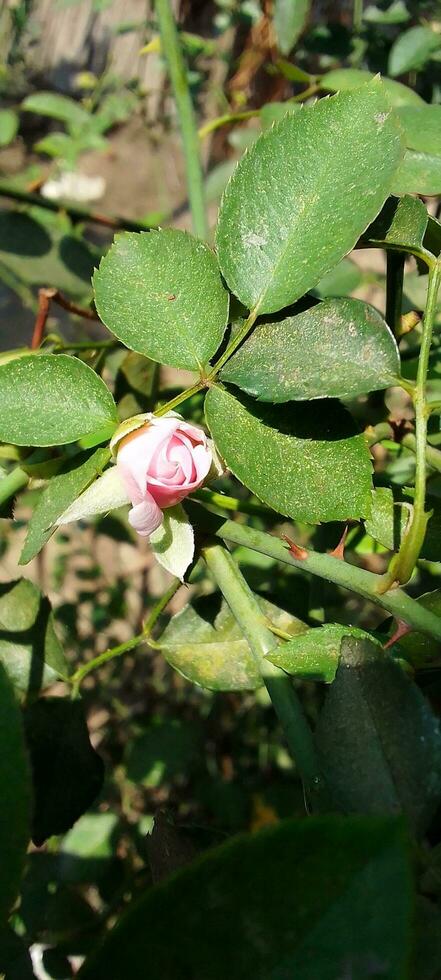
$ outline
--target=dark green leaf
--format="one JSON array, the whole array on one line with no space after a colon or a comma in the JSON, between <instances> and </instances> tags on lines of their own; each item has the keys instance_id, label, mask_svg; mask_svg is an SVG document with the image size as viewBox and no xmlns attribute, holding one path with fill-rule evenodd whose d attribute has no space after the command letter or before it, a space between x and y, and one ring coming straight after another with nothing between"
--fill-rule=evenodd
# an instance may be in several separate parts
<instances>
[{"instance_id":1,"label":"dark green leaf","mask_svg":"<svg viewBox=\"0 0 441 980\"><path fill-rule=\"evenodd\" d=\"M32 582L25 579L0 584L0 660L16 690L23 693L36 692L52 684L68 673L68 669L63 650L54 627L53 615L49 601Z\"/></svg>"},{"instance_id":2,"label":"dark green leaf","mask_svg":"<svg viewBox=\"0 0 441 980\"><path fill-rule=\"evenodd\" d=\"M39 847L49 836L66 832L93 802L101 789L104 769L102 760L91 746L82 704L79 700L74 701L60 698L42 698L26 707L24 716L27 742L31 760L34 791L34 808L32 830L32 840Z\"/></svg>"},{"instance_id":3,"label":"dark green leaf","mask_svg":"<svg viewBox=\"0 0 441 980\"><path fill-rule=\"evenodd\" d=\"M291 403L280 408L269 409L244 396L239 399L220 387L210 389L206 399L206 418L218 450L235 476L264 502L277 512L310 523L335 520L339 521L368 515L370 508L371 472L370 455L363 435L356 435L349 416L336 403L320 402L307 406Z\"/></svg>"},{"instance_id":4,"label":"dark green leaf","mask_svg":"<svg viewBox=\"0 0 441 980\"><path fill-rule=\"evenodd\" d=\"M254 690L263 684L259 670L240 629L225 602L218 601L218 596L213 596L211 604L207 597L186 607L172 618L159 640L159 646L166 660L188 680L205 688L220 691ZM265 600L258 598L259 603L265 616L278 628L293 633L306 628L299 620Z\"/></svg>"},{"instance_id":5,"label":"dark green leaf","mask_svg":"<svg viewBox=\"0 0 441 980\"><path fill-rule=\"evenodd\" d=\"M304 29L309 12L310 4L309 0L275 0L273 14L273 20L279 49L284 55L288 55L293 48L298 38Z\"/></svg>"},{"instance_id":6,"label":"dark green leaf","mask_svg":"<svg viewBox=\"0 0 441 980\"><path fill-rule=\"evenodd\" d=\"M379 487L372 492L372 504L370 516L365 522L366 531L377 541L390 550L398 550L402 536L410 519L412 510L410 506L394 500L393 491L387 487Z\"/></svg>"},{"instance_id":7,"label":"dark green leaf","mask_svg":"<svg viewBox=\"0 0 441 980\"><path fill-rule=\"evenodd\" d=\"M323 277L317 284L312 291L316 296L322 299L330 297L348 295L354 291L361 283L362 279L362 272L350 259L344 258L337 266Z\"/></svg>"},{"instance_id":8,"label":"dark green leaf","mask_svg":"<svg viewBox=\"0 0 441 980\"><path fill-rule=\"evenodd\" d=\"M400 34L395 41L390 51L388 65L388 71L390 75L395 76L400 75L412 70L417 70L423 67L433 52L441 47L441 37L427 26L415 26Z\"/></svg>"},{"instance_id":9,"label":"dark green leaf","mask_svg":"<svg viewBox=\"0 0 441 980\"><path fill-rule=\"evenodd\" d=\"M427 153L441 155L441 105L429 105L416 108L412 106L403 106L397 110L400 120L405 132L405 141L408 148Z\"/></svg>"},{"instance_id":10,"label":"dark green leaf","mask_svg":"<svg viewBox=\"0 0 441 980\"><path fill-rule=\"evenodd\" d=\"M188 777L197 767L202 757L201 729L192 723L184 723L176 719L162 721L154 720L145 731L129 743L126 764L127 778L133 782L151 788L155 788L183 774Z\"/></svg>"},{"instance_id":11,"label":"dark green leaf","mask_svg":"<svg viewBox=\"0 0 441 980\"><path fill-rule=\"evenodd\" d=\"M366 227L379 211L390 190L391 181L402 153L399 125L389 108L379 80L355 90L322 100L298 113L286 115L277 126L263 133L240 162L227 187L221 205L216 238L221 270L231 290L246 307L269 313L291 304L313 286L351 250Z\"/></svg>"},{"instance_id":12,"label":"dark green leaf","mask_svg":"<svg viewBox=\"0 0 441 980\"><path fill-rule=\"evenodd\" d=\"M361 86L373 78L372 73L361 69L343 68L329 71L320 77L320 87L325 90L335 92L352 90ZM412 89L392 79L386 78L381 79L389 102L394 108L403 105L416 105L421 106L425 105L423 99Z\"/></svg>"},{"instance_id":13,"label":"dark green leaf","mask_svg":"<svg viewBox=\"0 0 441 980\"><path fill-rule=\"evenodd\" d=\"M390 386L400 374L400 360L397 344L385 321L373 307L357 299L327 299L300 314L282 320L258 324L239 350L229 359L220 376L262 401L281 402L331 397L348 398Z\"/></svg>"},{"instance_id":14,"label":"dark green leaf","mask_svg":"<svg viewBox=\"0 0 441 980\"><path fill-rule=\"evenodd\" d=\"M382 246L395 245L419 249L423 246L429 217L424 203L417 198L406 195L401 198L391 197L387 200L382 210L376 219L366 230L361 240L362 245L364 241Z\"/></svg>"},{"instance_id":15,"label":"dark green leaf","mask_svg":"<svg viewBox=\"0 0 441 980\"><path fill-rule=\"evenodd\" d=\"M222 283L216 257L207 245L183 231L168 229L146 233L124 233L116 236L114 244L102 261L94 277L95 302L99 315L108 328L128 347L155 360L176 367L197 370L209 361L220 345L227 324L228 310L228 295Z\"/></svg>"},{"instance_id":16,"label":"dark green leaf","mask_svg":"<svg viewBox=\"0 0 441 980\"><path fill-rule=\"evenodd\" d=\"M322 681L329 683L334 681L340 658L340 653L342 641L345 636L353 636L359 639L369 638L369 634L362 630L349 626L337 624L326 624L322 627L310 629L303 634L281 644L267 656L268 660L288 673L307 680Z\"/></svg>"},{"instance_id":17,"label":"dark green leaf","mask_svg":"<svg viewBox=\"0 0 441 980\"><path fill-rule=\"evenodd\" d=\"M100 377L89 367L77 358L61 354L57 355L30 355L9 362L0 366L0 384L2 395L2 411L0 419L0 440L14 444L26 446L48 446L73 442L102 428L110 438L117 425L116 407L111 393Z\"/></svg>"},{"instance_id":18,"label":"dark green leaf","mask_svg":"<svg viewBox=\"0 0 441 980\"><path fill-rule=\"evenodd\" d=\"M271 980L334 980L344 976L347 964L356 980L368 980L375 972L386 980L401 980L406 976L409 953L411 915L413 911L411 876L406 842L401 825L395 822L313 817L307 820L288 821L258 834L242 836L213 851L146 894L133 906L80 971L80 980L151 980L154 976L166 980Z\"/></svg>"},{"instance_id":19,"label":"dark green leaf","mask_svg":"<svg viewBox=\"0 0 441 980\"><path fill-rule=\"evenodd\" d=\"M52 478L42 492L34 510L28 526L27 534L21 554L19 564L25 564L32 560L48 540L55 529L57 519L102 471L109 460L111 455L110 450L101 448L90 454L82 454L73 458L66 463L60 473Z\"/></svg>"},{"instance_id":20,"label":"dark green leaf","mask_svg":"<svg viewBox=\"0 0 441 980\"><path fill-rule=\"evenodd\" d=\"M324 774L337 807L345 812L371 814L404 812L417 831L424 832L441 799L441 735L438 722L418 688L404 673L401 667L370 641L346 637L342 642L340 665L334 682L328 692L316 731L316 741Z\"/></svg>"},{"instance_id":21,"label":"dark green leaf","mask_svg":"<svg viewBox=\"0 0 441 980\"><path fill-rule=\"evenodd\" d=\"M392 192L398 195L414 193L429 196L441 194L441 156L410 150L406 150L403 160L397 170L392 183Z\"/></svg>"},{"instance_id":22,"label":"dark green leaf","mask_svg":"<svg viewBox=\"0 0 441 980\"><path fill-rule=\"evenodd\" d=\"M19 119L16 113L9 109L0 110L0 147L4 147L10 144L14 139L17 133L19 125Z\"/></svg>"},{"instance_id":23,"label":"dark green leaf","mask_svg":"<svg viewBox=\"0 0 441 980\"><path fill-rule=\"evenodd\" d=\"M372 505L370 517L365 522L366 531L377 541L390 550L398 550L404 533L409 522L412 511L412 500L407 501L395 500L392 490L386 487L379 487L374 490L372 496ZM436 498L427 498L427 509L431 514L427 527L425 537L421 548L420 557L430 561L441 561L441 504Z\"/></svg>"},{"instance_id":24,"label":"dark green leaf","mask_svg":"<svg viewBox=\"0 0 441 980\"><path fill-rule=\"evenodd\" d=\"M398 645L398 649L404 652L405 657L417 668L426 665L439 662L440 658L440 646L439 642L424 634L413 631L401 638ZM434 590L436 591L426 593L418 597L418 602L422 607L435 614L441 617L441 590Z\"/></svg>"},{"instance_id":25,"label":"dark green leaf","mask_svg":"<svg viewBox=\"0 0 441 980\"><path fill-rule=\"evenodd\" d=\"M30 778L27 761L20 713L11 684L3 667L0 662L0 780L1 788L0 829L0 860L2 883L0 894L0 927L3 925L18 890L30 834L30 819L31 801Z\"/></svg>"}]
</instances>

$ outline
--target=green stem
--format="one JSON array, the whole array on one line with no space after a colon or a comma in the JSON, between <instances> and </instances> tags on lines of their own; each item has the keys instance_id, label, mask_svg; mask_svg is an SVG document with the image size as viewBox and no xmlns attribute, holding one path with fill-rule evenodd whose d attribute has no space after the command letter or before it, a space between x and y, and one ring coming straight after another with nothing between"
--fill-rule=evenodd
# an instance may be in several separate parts
<instances>
[{"instance_id":1,"label":"green stem","mask_svg":"<svg viewBox=\"0 0 441 980\"><path fill-rule=\"evenodd\" d=\"M353 30L355 34L360 34L362 29L363 17L363 0L353 0Z\"/></svg>"},{"instance_id":2,"label":"green stem","mask_svg":"<svg viewBox=\"0 0 441 980\"><path fill-rule=\"evenodd\" d=\"M121 217L112 217L93 212L79 206L70 204L60 201L54 201L39 194L25 191L18 188L13 184L1 179L0 184L0 197L5 197L21 203L39 207L56 213L61 212L65 213L75 221L79 221L102 225L117 230L148 231L150 226Z\"/></svg>"},{"instance_id":3,"label":"green stem","mask_svg":"<svg viewBox=\"0 0 441 980\"><path fill-rule=\"evenodd\" d=\"M308 796L318 804L325 797L325 786L316 755L312 734L303 712L300 701L291 681L283 671L273 665L266 659L266 655L278 644L272 632L268 629L257 601L233 558L225 546L215 544L203 549L203 555L207 565L226 600L247 641L258 667L284 731L285 736L301 776Z\"/></svg>"},{"instance_id":4,"label":"green stem","mask_svg":"<svg viewBox=\"0 0 441 980\"><path fill-rule=\"evenodd\" d=\"M7 502L12 497L22 489L26 487L29 481L29 477L26 472L19 467L15 467L10 473L0 479L0 506Z\"/></svg>"},{"instance_id":5,"label":"green stem","mask_svg":"<svg viewBox=\"0 0 441 980\"><path fill-rule=\"evenodd\" d=\"M260 109L231 113L227 113L211 120L202 126L198 131L198 135L201 140L214 131L226 125L260 116Z\"/></svg>"},{"instance_id":6,"label":"green stem","mask_svg":"<svg viewBox=\"0 0 441 980\"><path fill-rule=\"evenodd\" d=\"M369 428L366 432L368 445L372 446L384 440L393 440L394 434L392 427L389 423L385 422ZM425 452L426 463L435 470L441 472L441 451L426 443ZM406 433L399 443L416 454L416 438L414 433ZM427 408L431 410L431 403L429 403Z\"/></svg>"},{"instance_id":7,"label":"green stem","mask_svg":"<svg viewBox=\"0 0 441 980\"><path fill-rule=\"evenodd\" d=\"M207 383L214 380L223 366L247 336L253 326L258 315L258 305L249 314L248 318L244 322L231 341L224 352L218 360L213 366L207 377Z\"/></svg>"},{"instance_id":8,"label":"green stem","mask_svg":"<svg viewBox=\"0 0 441 980\"><path fill-rule=\"evenodd\" d=\"M199 141L189 86L178 33L171 7L170 0L156 0L155 6L161 38L162 49L167 62L179 118L182 136L187 178L188 194L195 234L205 240L208 234L203 185L203 176L199 153Z\"/></svg>"},{"instance_id":9,"label":"green stem","mask_svg":"<svg viewBox=\"0 0 441 980\"><path fill-rule=\"evenodd\" d=\"M169 401L155 410L154 415L158 417L162 416L177 407L192 396L198 393L205 385L205 380L200 380L192 386L184 390Z\"/></svg>"},{"instance_id":10,"label":"green stem","mask_svg":"<svg viewBox=\"0 0 441 980\"><path fill-rule=\"evenodd\" d=\"M275 536L227 519L223 519L205 510L201 515L200 505L187 503L187 508L195 523L212 535L235 544L249 548L281 562L317 576L355 593L379 606L417 631L433 637L441 641L441 618L423 608L420 604L400 589L396 589L383 595L378 593L377 588L381 577L373 573L327 554L307 550L303 558L296 558L282 540Z\"/></svg>"},{"instance_id":11,"label":"green stem","mask_svg":"<svg viewBox=\"0 0 441 980\"><path fill-rule=\"evenodd\" d=\"M203 488L194 492L192 498L200 501L205 504L220 508L224 510L259 516L270 517L275 518L276 514L264 505L250 500L242 500L207 488Z\"/></svg>"},{"instance_id":12,"label":"green stem","mask_svg":"<svg viewBox=\"0 0 441 980\"><path fill-rule=\"evenodd\" d=\"M385 318L395 337L399 336L399 332L401 324L402 300L405 257L404 253L387 251L386 256L387 268L386 289L386 314Z\"/></svg>"},{"instance_id":13,"label":"green stem","mask_svg":"<svg viewBox=\"0 0 441 980\"><path fill-rule=\"evenodd\" d=\"M422 327L422 335L416 382L414 393L416 453L415 490L412 521L399 550L392 560L381 587L388 588L396 581L403 584L409 580L418 559L425 536L429 515L425 509L426 483L426 456L428 411L427 406L427 374L434 321L436 313L438 292L441 282L441 263L437 262L429 273L429 277L426 309Z\"/></svg>"},{"instance_id":14,"label":"green stem","mask_svg":"<svg viewBox=\"0 0 441 980\"><path fill-rule=\"evenodd\" d=\"M138 646L148 640L155 624L163 611L182 584L181 579L175 578L166 592L158 601L154 606L147 620L141 633L133 637L129 640L105 651L77 669L69 679L72 686L72 698L77 697L82 682L87 675L111 660L133 650Z\"/></svg>"}]
</instances>

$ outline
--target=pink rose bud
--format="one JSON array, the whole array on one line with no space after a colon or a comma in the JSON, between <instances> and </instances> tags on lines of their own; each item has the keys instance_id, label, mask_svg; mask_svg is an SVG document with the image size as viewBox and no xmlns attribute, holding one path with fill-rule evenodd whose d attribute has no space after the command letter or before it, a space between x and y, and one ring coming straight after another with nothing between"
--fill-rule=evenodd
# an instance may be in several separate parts
<instances>
[{"instance_id":1,"label":"pink rose bud","mask_svg":"<svg viewBox=\"0 0 441 980\"><path fill-rule=\"evenodd\" d=\"M175 505L202 485L209 472L212 462L212 454L207 436L202 429L173 416L153 417L148 423L132 432L120 442L117 457L117 466L132 504L129 514L129 523L140 535L149 536L162 522L164 509Z\"/></svg>"}]
</instances>

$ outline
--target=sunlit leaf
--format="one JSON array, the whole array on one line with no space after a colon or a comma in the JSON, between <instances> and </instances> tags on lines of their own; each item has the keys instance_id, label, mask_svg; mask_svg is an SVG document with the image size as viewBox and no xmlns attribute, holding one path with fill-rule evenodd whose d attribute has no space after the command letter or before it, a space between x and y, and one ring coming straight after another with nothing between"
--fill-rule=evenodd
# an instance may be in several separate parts
<instances>
[{"instance_id":1,"label":"sunlit leaf","mask_svg":"<svg viewBox=\"0 0 441 980\"><path fill-rule=\"evenodd\" d=\"M2 410L0 420L0 440L14 444L26 446L46 446L70 443L99 429L105 430L110 438L117 424L116 407L111 393L100 377L83 362L76 358L61 354L53 355L26 356L0 366L0 386L2 394Z\"/></svg>"},{"instance_id":2,"label":"sunlit leaf","mask_svg":"<svg viewBox=\"0 0 441 980\"><path fill-rule=\"evenodd\" d=\"M221 204L216 238L221 270L231 290L246 307L269 313L291 304L313 286L351 250L362 233L381 208L390 190L391 181L402 153L400 128L387 103L380 82L376 80L353 91L322 100L298 113L286 115L279 124L263 133L240 162L227 187Z\"/></svg>"},{"instance_id":3,"label":"sunlit leaf","mask_svg":"<svg viewBox=\"0 0 441 980\"><path fill-rule=\"evenodd\" d=\"M114 244L102 261L94 277L95 302L99 315L108 328L128 347L157 361L181 368L196 370L207 363L219 347L227 324L228 308L228 294L222 283L216 257L207 245L185 232L168 229L146 233L123 233L116 236Z\"/></svg>"}]
</instances>

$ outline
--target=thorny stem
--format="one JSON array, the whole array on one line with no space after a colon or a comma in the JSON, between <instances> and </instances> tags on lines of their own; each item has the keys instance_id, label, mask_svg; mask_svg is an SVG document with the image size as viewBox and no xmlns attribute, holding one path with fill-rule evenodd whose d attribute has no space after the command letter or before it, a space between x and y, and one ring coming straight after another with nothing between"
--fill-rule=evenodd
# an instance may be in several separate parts
<instances>
[{"instance_id":1,"label":"thorny stem","mask_svg":"<svg viewBox=\"0 0 441 980\"><path fill-rule=\"evenodd\" d=\"M422 335L416 382L413 398L415 410L416 465L415 474L415 492L413 504L413 515L409 528L404 537L399 550L392 560L387 573L383 578L379 587L381 591L389 589L395 582L403 584L409 580L419 556L426 531L429 514L425 509L426 483L426 464L427 422L430 411L427 405L427 374L434 321L436 312L438 291L441 283L441 263L437 262L429 273L429 277L426 309L422 327Z\"/></svg>"},{"instance_id":2,"label":"thorny stem","mask_svg":"<svg viewBox=\"0 0 441 980\"><path fill-rule=\"evenodd\" d=\"M203 176L199 152L199 142L191 96L179 37L170 3L170 0L156 0L155 6L160 31L162 48L168 67L180 123L186 167L188 194L195 234L205 240L208 236L208 230L204 197Z\"/></svg>"},{"instance_id":3,"label":"thorny stem","mask_svg":"<svg viewBox=\"0 0 441 980\"><path fill-rule=\"evenodd\" d=\"M325 553L302 549L302 557L295 557L281 539L275 536L236 522L218 517L204 509L203 517L197 511L200 505L188 503L186 508L202 529L219 538L264 554L276 560L322 578L359 595L384 609L390 614L408 624L411 628L441 641L441 618L430 612L399 588L382 595L377 590L380 577L376 574Z\"/></svg>"},{"instance_id":4,"label":"thorny stem","mask_svg":"<svg viewBox=\"0 0 441 980\"><path fill-rule=\"evenodd\" d=\"M325 801L326 789L316 754L311 731L304 715L302 705L290 678L280 669L270 663L265 656L278 644L272 632L268 627L257 602L234 559L224 545L215 544L202 549L205 561L227 602L248 643L283 729L290 750L297 765L309 799L316 802L316 807Z\"/></svg>"},{"instance_id":5,"label":"thorny stem","mask_svg":"<svg viewBox=\"0 0 441 980\"><path fill-rule=\"evenodd\" d=\"M105 651L77 669L69 679L69 681L72 686L72 699L78 696L81 683L87 675L109 661L126 653L129 652L148 640L155 624L159 617L182 584L180 578L174 578L169 588L161 598L156 603L146 621L142 632L129 640Z\"/></svg>"}]
</instances>

